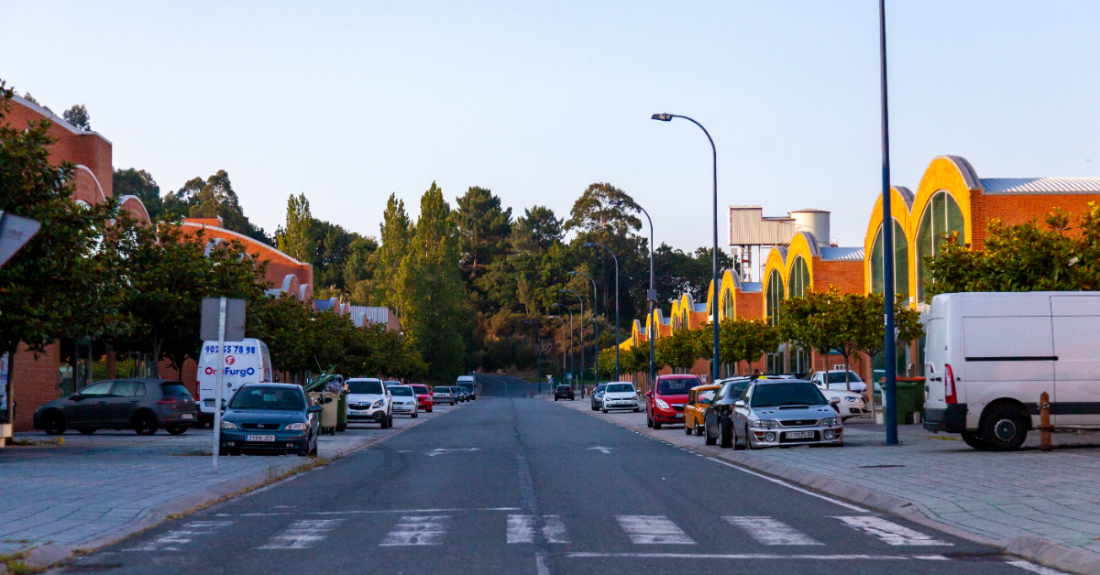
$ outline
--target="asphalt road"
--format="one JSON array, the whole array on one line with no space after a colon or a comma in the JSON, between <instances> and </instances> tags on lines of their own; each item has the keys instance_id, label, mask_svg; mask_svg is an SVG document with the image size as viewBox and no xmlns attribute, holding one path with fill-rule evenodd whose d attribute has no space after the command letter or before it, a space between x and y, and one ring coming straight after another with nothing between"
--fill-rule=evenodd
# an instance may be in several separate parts
<instances>
[{"instance_id":1,"label":"asphalt road","mask_svg":"<svg viewBox=\"0 0 1100 575\"><path fill-rule=\"evenodd\" d=\"M1027 573L993 550L812 493L695 454L545 400L518 397L525 383L493 377L482 389L509 388L498 396L488 394L447 414L421 414L434 419L341 460L250 495L165 524L78 560L68 572L126 574L329 574L362 573L457 575L529 574L806 573L978 574Z\"/></svg>"}]
</instances>

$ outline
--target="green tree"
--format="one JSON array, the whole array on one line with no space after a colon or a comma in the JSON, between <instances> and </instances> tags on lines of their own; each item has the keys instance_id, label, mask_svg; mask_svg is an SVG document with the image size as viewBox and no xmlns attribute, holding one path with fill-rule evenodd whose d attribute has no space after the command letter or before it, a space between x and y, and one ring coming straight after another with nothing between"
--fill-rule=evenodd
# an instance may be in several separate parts
<instances>
[{"instance_id":1,"label":"green tree","mask_svg":"<svg viewBox=\"0 0 1100 575\"><path fill-rule=\"evenodd\" d=\"M296 197L292 195L288 198L285 228L276 234L277 246L280 251L300 261L307 263L314 263L317 243L314 227L314 220L311 214L309 202L303 193Z\"/></svg>"},{"instance_id":2,"label":"green tree","mask_svg":"<svg viewBox=\"0 0 1100 575\"><path fill-rule=\"evenodd\" d=\"M120 198L127 195L134 195L142 201L151 219L156 220L163 214L164 210L160 187L156 182L151 174L144 170L138 170L134 168L127 169L115 169L113 175L113 196Z\"/></svg>"},{"instance_id":3,"label":"green tree","mask_svg":"<svg viewBox=\"0 0 1100 575\"><path fill-rule=\"evenodd\" d=\"M876 333L882 339L883 305L880 295L875 309L875 298L861 294L841 293L835 286L826 291L810 291L803 297L784 300L783 312L779 321L779 329L784 338L800 347L814 349L823 354L836 353L844 358L846 374L850 369L852 356L868 346ZM850 391L850 382L846 376L846 386Z\"/></svg>"},{"instance_id":4,"label":"green tree","mask_svg":"<svg viewBox=\"0 0 1100 575\"><path fill-rule=\"evenodd\" d=\"M733 363L739 368L742 361L746 363L746 373L750 372L752 363L760 360L767 353L776 351L780 343L780 334L776 328L761 318L738 317L723 319L720 325L719 336L719 351L724 362ZM709 324L705 324L700 340L697 344L708 360L713 354L712 331L708 328Z\"/></svg>"},{"instance_id":5,"label":"green tree","mask_svg":"<svg viewBox=\"0 0 1100 575\"><path fill-rule=\"evenodd\" d=\"M223 227L271 246L275 246L275 240L261 228L253 224L244 214L226 171L221 170L204 180L198 177L189 180L177 191L168 193L163 197L164 219L174 221L184 217L208 218L221 217Z\"/></svg>"},{"instance_id":6,"label":"green tree","mask_svg":"<svg viewBox=\"0 0 1100 575\"><path fill-rule=\"evenodd\" d=\"M657 365L662 366L666 365L678 369L689 369L693 367L697 358L696 334L699 330L684 330L675 330L671 336L663 337L656 340L655 352Z\"/></svg>"},{"instance_id":7,"label":"green tree","mask_svg":"<svg viewBox=\"0 0 1100 575\"><path fill-rule=\"evenodd\" d=\"M475 279L494 259L504 256L508 250L508 239L512 231L511 208L503 209L500 198L492 194L490 190L475 186L468 189L466 193L458 198L456 202L455 219L459 234L459 245L460 267L467 282L472 286Z\"/></svg>"},{"instance_id":8,"label":"green tree","mask_svg":"<svg viewBox=\"0 0 1100 575\"><path fill-rule=\"evenodd\" d=\"M873 358L885 348L884 295L875 293L865 295L847 298L848 312L859 328L857 340L859 350ZM894 310L895 318L895 342L900 348L923 335L923 329L918 312L907 305L907 298L902 294L896 294ZM887 365L893 363L887 360Z\"/></svg>"},{"instance_id":9,"label":"green tree","mask_svg":"<svg viewBox=\"0 0 1100 575\"><path fill-rule=\"evenodd\" d=\"M83 104L78 104L73 106L69 109L63 112L62 117L69 123L80 130L87 131L91 131L90 120L90 116L87 110Z\"/></svg>"},{"instance_id":10,"label":"green tree","mask_svg":"<svg viewBox=\"0 0 1100 575\"><path fill-rule=\"evenodd\" d=\"M524 210L524 215L518 218L513 228L512 242L514 250L540 255L549 250L551 246L561 243L563 236L563 220L555 217L554 212L546 207L537 205L532 208Z\"/></svg>"},{"instance_id":11,"label":"green tree","mask_svg":"<svg viewBox=\"0 0 1100 575\"><path fill-rule=\"evenodd\" d=\"M377 254L377 268L381 273L381 281L377 282L378 296L380 303L393 309L399 318L404 317L406 312L408 295L405 289L405 279L402 273L403 265L409 254L411 241L415 230L405 210L403 200L398 199L395 194L390 194L384 214L380 232L380 245Z\"/></svg>"},{"instance_id":12,"label":"green tree","mask_svg":"<svg viewBox=\"0 0 1100 575\"><path fill-rule=\"evenodd\" d=\"M668 298L677 298L683 293L690 293L696 302L705 302L709 297L708 291L713 275L713 248L700 247L692 255L663 243L655 250L655 284L659 294L663 294ZM734 263L729 255L719 250L719 271L734 268Z\"/></svg>"}]
</instances>

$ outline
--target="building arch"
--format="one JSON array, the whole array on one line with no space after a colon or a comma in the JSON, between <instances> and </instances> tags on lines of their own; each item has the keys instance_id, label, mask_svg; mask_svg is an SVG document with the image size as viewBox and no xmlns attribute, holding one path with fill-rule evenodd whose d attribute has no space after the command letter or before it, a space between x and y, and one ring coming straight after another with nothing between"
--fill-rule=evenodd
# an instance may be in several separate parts
<instances>
[{"instance_id":1,"label":"building arch","mask_svg":"<svg viewBox=\"0 0 1100 575\"><path fill-rule=\"evenodd\" d=\"M865 293L875 293L873 282L875 276L874 263L872 262L876 239L881 236L881 225L883 220L882 209L882 197L880 194L876 199L865 235L864 246L865 261L864 278L864 287ZM907 240L912 239L911 209L914 202L915 196L907 187L896 186L891 189L891 215L896 223L895 232L899 229L903 231ZM903 244L906 254L907 266L905 276L908 282L903 290L913 294L914 260L911 241L907 241ZM879 277L881 277L882 264L879 264ZM896 269L896 274L901 275L901 270ZM897 286L898 291L902 291L902 286ZM903 248L898 245L898 251Z\"/></svg>"},{"instance_id":2,"label":"building arch","mask_svg":"<svg viewBox=\"0 0 1100 575\"><path fill-rule=\"evenodd\" d=\"M965 244L967 236L966 232L967 220L953 194L941 189L933 194L927 203L918 221L914 241L917 293L918 301L924 301L925 284L931 280L928 270L924 263L924 257L936 257L940 252L946 236L957 235L959 243Z\"/></svg>"},{"instance_id":3,"label":"building arch","mask_svg":"<svg viewBox=\"0 0 1100 575\"><path fill-rule=\"evenodd\" d=\"M780 272L780 268L772 268L766 277L766 283L764 288L765 300L765 317L769 324L774 325L777 323L781 312L781 303L784 298L784 280Z\"/></svg>"},{"instance_id":4,"label":"building arch","mask_svg":"<svg viewBox=\"0 0 1100 575\"><path fill-rule=\"evenodd\" d=\"M800 298L805 296L807 292L812 289L812 285L809 265L806 259L801 255L796 255L792 262L790 271L788 277L787 296L793 298Z\"/></svg>"},{"instance_id":5,"label":"building arch","mask_svg":"<svg viewBox=\"0 0 1100 575\"><path fill-rule=\"evenodd\" d=\"M146 208L140 198L134 195L126 195L119 198L119 205L120 209L126 211L139 221L142 226L151 224L151 219Z\"/></svg>"}]
</instances>

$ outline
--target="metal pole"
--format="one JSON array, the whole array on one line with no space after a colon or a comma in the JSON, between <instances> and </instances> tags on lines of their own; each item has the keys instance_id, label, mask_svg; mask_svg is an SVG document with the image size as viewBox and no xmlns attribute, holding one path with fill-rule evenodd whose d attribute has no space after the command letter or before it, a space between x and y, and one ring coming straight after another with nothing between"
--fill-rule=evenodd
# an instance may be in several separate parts
<instances>
[{"instance_id":1,"label":"metal pole","mask_svg":"<svg viewBox=\"0 0 1100 575\"><path fill-rule=\"evenodd\" d=\"M563 356L562 361L563 376L563 380L565 379L566 365L565 340L564 336L565 330L565 320L559 316L549 316L547 317L559 319L562 323L562 352Z\"/></svg>"},{"instance_id":2,"label":"metal pole","mask_svg":"<svg viewBox=\"0 0 1100 575\"><path fill-rule=\"evenodd\" d=\"M537 333L537 363L538 369L538 394L541 394L541 379L542 375L541 370L541 322L524 321L524 324L531 325L536 325Z\"/></svg>"},{"instance_id":3,"label":"metal pole","mask_svg":"<svg viewBox=\"0 0 1100 575\"><path fill-rule=\"evenodd\" d=\"M879 0L881 93L882 137L882 211L884 270L884 314L885 332L884 350L886 367L885 372L885 402L886 445L898 445L896 386L896 351L894 306L896 293L894 266L893 221L891 207L888 112L885 0ZM874 393L873 380L869 393Z\"/></svg>"},{"instance_id":4,"label":"metal pole","mask_svg":"<svg viewBox=\"0 0 1100 575\"><path fill-rule=\"evenodd\" d=\"M575 355L573 349L573 335L574 331L573 322L573 315L571 309L563 304L559 303L553 303L554 306L562 307L569 313L570 321L570 351L569 370L571 377L574 372L574 367ZM564 318L563 320L563 329L564 327Z\"/></svg>"},{"instance_id":5,"label":"metal pole","mask_svg":"<svg viewBox=\"0 0 1100 575\"><path fill-rule=\"evenodd\" d=\"M620 372L620 357L619 314L619 266L616 255L607 246L597 243L584 244L587 246L597 246L602 248L608 252L613 258L615 265L615 352L616 356L615 377L615 381L621 381Z\"/></svg>"},{"instance_id":6,"label":"metal pole","mask_svg":"<svg viewBox=\"0 0 1100 575\"><path fill-rule=\"evenodd\" d=\"M598 356L599 350L598 345L598 291L594 279L588 274L584 272L574 272L583 275L590 280L593 288L594 305L593 309L594 329L594 346L595 356L594 360L595 378L595 383L598 387L598 381L599 377L598 372Z\"/></svg>"},{"instance_id":7,"label":"metal pole","mask_svg":"<svg viewBox=\"0 0 1100 575\"><path fill-rule=\"evenodd\" d=\"M650 263L649 286L647 294L647 300L649 303L649 317L647 331L647 338L649 341L650 352L649 359L649 381L647 385L655 379L655 336L653 322L653 314L657 297L655 287L654 262L654 231L651 218L646 210L639 205L634 204L647 218L651 232L650 243Z\"/></svg>"},{"instance_id":8,"label":"metal pole","mask_svg":"<svg viewBox=\"0 0 1100 575\"><path fill-rule=\"evenodd\" d=\"M571 293L577 297L580 303L581 310L580 312L582 329L580 335L580 343L582 366L580 376L582 395L585 387L585 363L584 340L584 321L583 298L576 292L572 290L561 290L559 291Z\"/></svg>"},{"instance_id":9,"label":"metal pole","mask_svg":"<svg viewBox=\"0 0 1100 575\"><path fill-rule=\"evenodd\" d=\"M219 304L218 351L218 369L216 374L215 393L215 409L213 423L212 464L214 473L218 472L218 462L220 442L221 414L225 363L225 330L227 298L221 297Z\"/></svg>"}]
</instances>

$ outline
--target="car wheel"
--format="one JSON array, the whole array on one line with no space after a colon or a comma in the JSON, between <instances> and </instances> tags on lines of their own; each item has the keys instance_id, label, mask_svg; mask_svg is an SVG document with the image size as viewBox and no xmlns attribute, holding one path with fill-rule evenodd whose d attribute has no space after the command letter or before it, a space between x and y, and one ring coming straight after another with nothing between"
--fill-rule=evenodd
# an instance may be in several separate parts
<instances>
[{"instance_id":1,"label":"car wheel","mask_svg":"<svg viewBox=\"0 0 1100 575\"><path fill-rule=\"evenodd\" d=\"M410 418L412 418L414 419L418 417L418 411L414 411Z\"/></svg>"},{"instance_id":2,"label":"car wheel","mask_svg":"<svg viewBox=\"0 0 1100 575\"><path fill-rule=\"evenodd\" d=\"M607 408L603 408L601 413L608 414L609 412Z\"/></svg>"},{"instance_id":3,"label":"car wheel","mask_svg":"<svg viewBox=\"0 0 1100 575\"><path fill-rule=\"evenodd\" d=\"M714 446L717 442L717 437L712 437L709 428L709 424L704 420L704 428L705 444L709 446Z\"/></svg>"},{"instance_id":4,"label":"car wheel","mask_svg":"<svg viewBox=\"0 0 1100 575\"><path fill-rule=\"evenodd\" d=\"M961 433L962 438L967 445L979 451L985 451L989 450L989 447L978 432L971 432L965 431Z\"/></svg>"},{"instance_id":5,"label":"car wheel","mask_svg":"<svg viewBox=\"0 0 1100 575\"><path fill-rule=\"evenodd\" d=\"M655 417L653 423L653 429L658 430L662 429L662 423L658 422Z\"/></svg>"},{"instance_id":6,"label":"car wheel","mask_svg":"<svg viewBox=\"0 0 1100 575\"><path fill-rule=\"evenodd\" d=\"M733 445L734 435L731 422L720 420L719 425L720 443L720 447L725 448L731 448Z\"/></svg>"},{"instance_id":7,"label":"car wheel","mask_svg":"<svg viewBox=\"0 0 1100 575\"><path fill-rule=\"evenodd\" d=\"M993 451L1013 451L1019 448L1026 439L1028 422L1020 411L1012 406L997 406L986 414L980 426L982 441Z\"/></svg>"},{"instance_id":8,"label":"car wheel","mask_svg":"<svg viewBox=\"0 0 1100 575\"><path fill-rule=\"evenodd\" d=\"M653 421L649 416L648 411L646 415L647 417L647 427L649 428L653 428Z\"/></svg>"},{"instance_id":9,"label":"car wheel","mask_svg":"<svg viewBox=\"0 0 1100 575\"><path fill-rule=\"evenodd\" d=\"M747 425L745 429L746 437L745 442L747 450L754 450L759 448L753 444L751 436L749 433Z\"/></svg>"},{"instance_id":10,"label":"car wheel","mask_svg":"<svg viewBox=\"0 0 1100 575\"><path fill-rule=\"evenodd\" d=\"M147 412L140 412L133 417L133 428L138 435L154 435L158 429L158 425L155 416Z\"/></svg>"},{"instance_id":11,"label":"car wheel","mask_svg":"<svg viewBox=\"0 0 1100 575\"><path fill-rule=\"evenodd\" d=\"M176 436L184 434L187 430L187 426L181 426L167 426L166 429L171 435L176 435Z\"/></svg>"},{"instance_id":12,"label":"car wheel","mask_svg":"<svg viewBox=\"0 0 1100 575\"><path fill-rule=\"evenodd\" d=\"M61 413L57 411L50 411L42 416L41 425L42 429L49 435L62 435L66 430L64 419Z\"/></svg>"},{"instance_id":13,"label":"car wheel","mask_svg":"<svg viewBox=\"0 0 1100 575\"><path fill-rule=\"evenodd\" d=\"M685 424L684 431L685 431L685 435L689 436L693 434L692 428L687 426L686 422Z\"/></svg>"},{"instance_id":14,"label":"car wheel","mask_svg":"<svg viewBox=\"0 0 1100 575\"><path fill-rule=\"evenodd\" d=\"M79 428L78 430L81 434L88 435L94 434L97 430L96 428Z\"/></svg>"},{"instance_id":15,"label":"car wheel","mask_svg":"<svg viewBox=\"0 0 1100 575\"><path fill-rule=\"evenodd\" d=\"M636 407L632 410L636 413L638 413L642 410L641 409Z\"/></svg>"},{"instance_id":16,"label":"car wheel","mask_svg":"<svg viewBox=\"0 0 1100 575\"><path fill-rule=\"evenodd\" d=\"M555 402L559 401L559 399L556 395L554 399Z\"/></svg>"},{"instance_id":17,"label":"car wheel","mask_svg":"<svg viewBox=\"0 0 1100 575\"><path fill-rule=\"evenodd\" d=\"M427 408L426 411L428 413L433 413L433 408Z\"/></svg>"}]
</instances>

